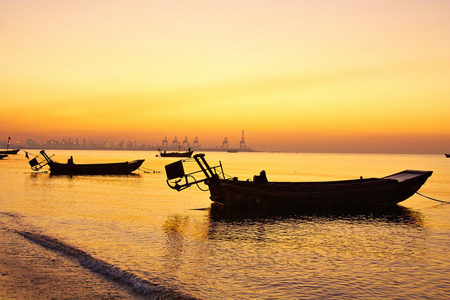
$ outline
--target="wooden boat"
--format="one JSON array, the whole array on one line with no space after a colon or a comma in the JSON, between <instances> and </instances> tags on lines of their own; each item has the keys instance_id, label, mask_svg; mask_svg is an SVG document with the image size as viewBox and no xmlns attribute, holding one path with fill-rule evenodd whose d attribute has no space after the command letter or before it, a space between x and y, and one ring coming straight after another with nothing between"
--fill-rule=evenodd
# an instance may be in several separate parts
<instances>
[{"instance_id":1,"label":"wooden boat","mask_svg":"<svg viewBox=\"0 0 450 300\"><path fill-rule=\"evenodd\" d=\"M191 157L194 151L190 149L188 151L184 152L179 152L181 151L175 152L171 152L161 151L161 149L158 149L160 157Z\"/></svg>"},{"instance_id":2,"label":"wooden boat","mask_svg":"<svg viewBox=\"0 0 450 300\"><path fill-rule=\"evenodd\" d=\"M295 207L309 209L326 209L338 207L369 207L381 205L391 205L401 202L414 195L432 174L432 171L424 171L406 170L386 177L322 182L270 182L263 171L251 181L243 181L236 178L228 179L224 178L222 165L211 167L206 161L203 154L198 154L193 156L202 171L185 174L182 161L178 161L166 166L167 182L170 187L179 191L198 183L203 182L209 187L210 199L227 207L275 207L282 208ZM193 174L202 172L204 179L198 180L194 179Z\"/></svg>"},{"instance_id":3,"label":"wooden boat","mask_svg":"<svg viewBox=\"0 0 450 300\"><path fill-rule=\"evenodd\" d=\"M39 151L45 160L41 162L38 162L36 157L29 161L31 168L35 171L39 170L46 165L49 165L51 174L54 175L116 175L129 174L139 168L145 160L135 160L130 162L110 163L88 164L75 164L71 156L67 163L60 163L53 161L43 150Z\"/></svg>"},{"instance_id":4,"label":"wooden boat","mask_svg":"<svg viewBox=\"0 0 450 300\"><path fill-rule=\"evenodd\" d=\"M17 154L20 150L21 149L11 149L9 150L0 150L0 154L9 155Z\"/></svg>"}]
</instances>

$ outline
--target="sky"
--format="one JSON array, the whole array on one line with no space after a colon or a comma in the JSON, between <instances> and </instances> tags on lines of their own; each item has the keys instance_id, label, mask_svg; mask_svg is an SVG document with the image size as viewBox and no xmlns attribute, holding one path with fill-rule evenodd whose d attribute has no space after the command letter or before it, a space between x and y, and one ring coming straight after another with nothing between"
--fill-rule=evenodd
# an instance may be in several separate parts
<instances>
[{"instance_id":1,"label":"sky","mask_svg":"<svg viewBox=\"0 0 450 300\"><path fill-rule=\"evenodd\" d=\"M204 147L220 145L226 136L230 147L238 147L244 129L246 145L256 150L313 152L450 153L450 0L229 0L225 1L205 0L75 0L0 0L0 139L25 140L69 139L136 140L158 145L163 138L193 141L196 136Z\"/></svg>"}]
</instances>

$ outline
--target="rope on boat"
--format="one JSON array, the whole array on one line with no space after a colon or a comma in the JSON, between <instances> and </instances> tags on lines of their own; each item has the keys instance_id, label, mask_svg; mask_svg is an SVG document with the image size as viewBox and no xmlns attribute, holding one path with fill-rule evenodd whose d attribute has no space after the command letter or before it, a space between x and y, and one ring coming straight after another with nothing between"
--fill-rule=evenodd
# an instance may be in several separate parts
<instances>
[{"instance_id":1,"label":"rope on boat","mask_svg":"<svg viewBox=\"0 0 450 300\"><path fill-rule=\"evenodd\" d=\"M417 194L428 199L439 202L443 203L450 204L450 202L449 201L445 201L429 197L422 194L418 192L415 193Z\"/></svg>"},{"instance_id":2,"label":"rope on boat","mask_svg":"<svg viewBox=\"0 0 450 300\"><path fill-rule=\"evenodd\" d=\"M197 182L195 178L191 175L188 176L191 177L192 177L194 181L197 186L198 189L202 191L208 191L209 189L210 188L204 189L203 189L199 186L199 182Z\"/></svg>"},{"instance_id":3,"label":"rope on boat","mask_svg":"<svg viewBox=\"0 0 450 300\"><path fill-rule=\"evenodd\" d=\"M139 170L143 171L145 173L161 173L161 171L157 171L155 170L142 167L140 167Z\"/></svg>"}]
</instances>

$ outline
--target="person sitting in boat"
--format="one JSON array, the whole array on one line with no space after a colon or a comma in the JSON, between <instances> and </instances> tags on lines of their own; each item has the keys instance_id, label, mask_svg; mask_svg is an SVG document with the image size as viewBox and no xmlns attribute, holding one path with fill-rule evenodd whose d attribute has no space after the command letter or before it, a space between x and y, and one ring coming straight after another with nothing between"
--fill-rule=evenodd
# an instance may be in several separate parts
<instances>
[{"instance_id":1,"label":"person sitting in boat","mask_svg":"<svg viewBox=\"0 0 450 300\"><path fill-rule=\"evenodd\" d=\"M265 170L264 170L262 171L261 171L259 176L257 175L256 174L253 178L253 181L256 183L268 183L268 181Z\"/></svg>"},{"instance_id":2,"label":"person sitting in boat","mask_svg":"<svg viewBox=\"0 0 450 300\"><path fill-rule=\"evenodd\" d=\"M73 165L74 164L73 161L73 157L71 156L68 160L68 164Z\"/></svg>"}]
</instances>

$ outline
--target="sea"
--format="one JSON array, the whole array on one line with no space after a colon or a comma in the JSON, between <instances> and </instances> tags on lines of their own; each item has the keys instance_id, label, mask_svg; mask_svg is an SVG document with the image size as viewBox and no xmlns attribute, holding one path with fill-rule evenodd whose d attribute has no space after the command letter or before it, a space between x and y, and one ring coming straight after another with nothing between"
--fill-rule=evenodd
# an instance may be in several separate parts
<instances>
[{"instance_id":1,"label":"sea","mask_svg":"<svg viewBox=\"0 0 450 300\"><path fill-rule=\"evenodd\" d=\"M65 163L71 155L75 163L117 162L145 159L141 169L128 176L51 176L48 172L31 170L24 151L0 161L0 225L14 231L18 239L25 239L30 247L40 247L79 264L81 270L92 272L128 290L131 298L230 299L448 299L450 294L450 161L444 155L297 153L253 152L205 152L205 157L211 166L221 164L226 175L248 180L265 169L269 181L323 181L387 176L406 169L434 171L432 175L417 193L394 208L382 208L366 211L352 210L320 212L284 211L242 211L224 210L211 203L206 185L201 183L179 192L170 188L166 181L165 166L180 158L160 158L154 151L47 150L54 160ZM199 170L191 158L184 161L186 170ZM40 152L36 150L26 150L31 158ZM201 173L193 176L201 180Z\"/></svg>"}]
</instances>

